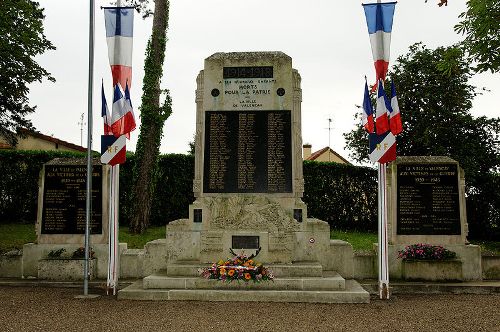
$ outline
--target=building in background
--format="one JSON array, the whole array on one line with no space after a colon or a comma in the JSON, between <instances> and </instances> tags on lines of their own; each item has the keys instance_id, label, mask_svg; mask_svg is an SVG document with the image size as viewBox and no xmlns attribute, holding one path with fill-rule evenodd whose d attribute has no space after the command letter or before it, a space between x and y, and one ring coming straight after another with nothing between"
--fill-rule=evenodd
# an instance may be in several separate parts
<instances>
[{"instance_id":1,"label":"building in background","mask_svg":"<svg viewBox=\"0 0 500 332\"><path fill-rule=\"evenodd\" d=\"M87 152L87 149L81 146L70 143L62 140L33 131L25 129L21 129L17 136L18 143L13 147L4 137L0 135L0 150L46 150L44 151L51 150L67 151L78 152Z\"/></svg>"},{"instance_id":2,"label":"building in background","mask_svg":"<svg viewBox=\"0 0 500 332\"><path fill-rule=\"evenodd\" d=\"M325 147L313 153L312 152L312 145L308 144L303 144L303 159L305 160L325 162L333 162L347 164L352 164L329 147Z\"/></svg>"}]
</instances>

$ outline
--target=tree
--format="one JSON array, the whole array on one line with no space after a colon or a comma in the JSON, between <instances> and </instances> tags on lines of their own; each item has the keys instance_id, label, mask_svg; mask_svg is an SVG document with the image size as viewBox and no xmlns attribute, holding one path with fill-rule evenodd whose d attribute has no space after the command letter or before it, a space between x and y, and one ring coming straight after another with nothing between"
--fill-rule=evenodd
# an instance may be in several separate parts
<instances>
[{"instance_id":1,"label":"tree","mask_svg":"<svg viewBox=\"0 0 500 332\"><path fill-rule=\"evenodd\" d=\"M34 57L48 50L54 50L55 48L50 41L45 38L43 24L44 14L38 3L28 0L1 0L0 5L0 134L7 139L9 143L13 145L17 144L16 133L20 128L34 129L30 120L25 117L34 112L37 107L28 105L29 84L37 81L41 82L45 78L54 83L54 78L34 60Z\"/></svg>"},{"instance_id":2,"label":"tree","mask_svg":"<svg viewBox=\"0 0 500 332\"><path fill-rule=\"evenodd\" d=\"M134 166L133 177L132 216L129 227L132 233L141 233L148 227L151 210L152 199L157 181L157 172L160 142L163 134L163 125L172 112L171 105L171 98L168 90L160 89L160 82L163 75L163 66L167 39L166 34L168 28L169 10L169 0L156 0L153 15L152 33L146 49L146 57L144 66L145 74L143 81L143 92L140 109L141 123L140 132L136 150L136 162ZM160 105L160 98L162 94L166 95L164 102ZM143 13L146 17L151 13L143 8ZM143 6L145 1L140 1Z\"/></svg>"},{"instance_id":3,"label":"tree","mask_svg":"<svg viewBox=\"0 0 500 332\"><path fill-rule=\"evenodd\" d=\"M455 31L465 36L462 46L468 54L471 61L474 61L477 65L475 69L479 72L484 72L490 70L492 73L500 71L500 1L496 0L467 0L467 11L460 14L459 17L463 20L454 27Z\"/></svg>"},{"instance_id":4,"label":"tree","mask_svg":"<svg viewBox=\"0 0 500 332\"><path fill-rule=\"evenodd\" d=\"M474 70L458 47L440 47L434 50L429 49L420 43L410 46L408 54L398 57L388 76L393 80L398 92L398 99L403 121L403 133L398 136L397 141L398 155L423 155L448 156L458 161L465 171L466 175L467 195L477 201L491 202L493 190L492 183L498 183L500 164L500 118L473 117L470 113L473 98L477 94L475 87L467 83ZM367 161L368 144L366 135L360 127L344 135L347 142L347 147L353 152L351 156L358 161ZM494 203L491 207L479 206L480 212L488 214L482 218L498 230L500 205Z\"/></svg>"}]
</instances>

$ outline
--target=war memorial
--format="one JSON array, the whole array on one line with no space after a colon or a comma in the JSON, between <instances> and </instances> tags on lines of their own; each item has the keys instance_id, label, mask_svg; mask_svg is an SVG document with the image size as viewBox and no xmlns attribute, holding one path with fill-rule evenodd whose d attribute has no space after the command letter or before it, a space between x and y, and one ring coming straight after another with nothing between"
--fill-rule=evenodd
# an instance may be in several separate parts
<instances>
[{"instance_id":1,"label":"war memorial","mask_svg":"<svg viewBox=\"0 0 500 332\"><path fill-rule=\"evenodd\" d=\"M243 52L239 53L217 53L207 58L197 78L196 106L195 166L193 184L195 200L189 207L189 218L172 221L166 225L166 237L147 243L143 249L127 249L125 242L119 245L119 278L138 280L118 292L118 299L159 300L259 301L284 302L355 303L369 302L369 293L355 280L376 279L378 267L376 255L358 255L346 241L330 239L330 226L325 222L308 216L306 204L302 200L304 189L301 126L301 76L293 67L291 57L281 52ZM457 282L481 280L492 271L498 270L498 263L482 263L480 247L467 243L468 228L465 208L464 173L458 162L447 157L400 157L387 168L387 200L389 272L391 279L408 281ZM0 262L1 277L33 279L55 281L82 279L82 260L56 258L54 251L78 252L83 242L84 224L84 162L72 160L53 160L45 165L40 174L37 231L38 242L24 245L22 254L3 256ZM106 278L108 263L108 191L109 166L94 163L92 194L91 243L93 254L90 264L90 277L98 280ZM200 272L218 261L228 259L233 255L253 256L273 272L274 279L257 282L230 281L203 278ZM443 246L457 254L454 259L439 262L398 260L398 253L407 246L417 243Z\"/></svg>"}]
</instances>

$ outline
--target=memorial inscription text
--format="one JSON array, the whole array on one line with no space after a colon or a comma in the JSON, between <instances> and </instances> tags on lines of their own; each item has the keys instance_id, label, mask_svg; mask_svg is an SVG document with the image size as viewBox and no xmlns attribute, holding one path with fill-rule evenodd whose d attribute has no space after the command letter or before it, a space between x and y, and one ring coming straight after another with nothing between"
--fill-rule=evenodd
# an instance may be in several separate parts
<instances>
[{"instance_id":1,"label":"memorial inscription text","mask_svg":"<svg viewBox=\"0 0 500 332\"><path fill-rule=\"evenodd\" d=\"M205 126L204 181L204 192L211 193L277 193L292 192L291 155L291 116L290 111L206 111Z\"/></svg>"},{"instance_id":2,"label":"memorial inscription text","mask_svg":"<svg viewBox=\"0 0 500 332\"><path fill-rule=\"evenodd\" d=\"M86 221L86 182L87 170L86 166L80 165L46 165L45 170L41 234L84 234ZM102 165L93 166L92 183L92 213L90 227L91 234L102 234Z\"/></svg>"},{"instance_id":3,"label":"memorial inscription text","mask_svg":"<svg viewBox=\"0 0 500 332\"><path fill-rule=\"evenodd\" d=\"M461 234L458 185L458 172L456 164L402 164L397 166L397 234L402 235L457 235Z\"/></svg>"}]
</instances>

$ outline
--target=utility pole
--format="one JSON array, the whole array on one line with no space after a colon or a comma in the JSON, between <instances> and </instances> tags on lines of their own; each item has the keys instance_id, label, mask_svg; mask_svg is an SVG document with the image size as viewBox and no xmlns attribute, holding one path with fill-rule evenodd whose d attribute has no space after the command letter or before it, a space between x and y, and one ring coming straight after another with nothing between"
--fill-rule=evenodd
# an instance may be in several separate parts
<instances>
[{"instance_id":1,"label":"utility pole","mask_svg":"<svg viewBox=\"0 0 500 332\"><path fill-rule=\"evenodd\" d=\"M83 128L86 124L86 122L84 122L84 117L85 113L82 113L80 118L80 122L79 120L78 125L80 126L81 138L81 145L83 148Z\"/></svg>"},{"instance_id":2,"label":"utility pole","mask_svg":"<svg viewBox=\"0 0 500 332\"><path fill-rule=\"evenodd\" d=\"M331 145L330 139L331 141L331 128L332 118L328 118L328 152L329 162L331 162L331 155L330 151L331 147L330 143Z\"/></svg>"}]
</instances>

